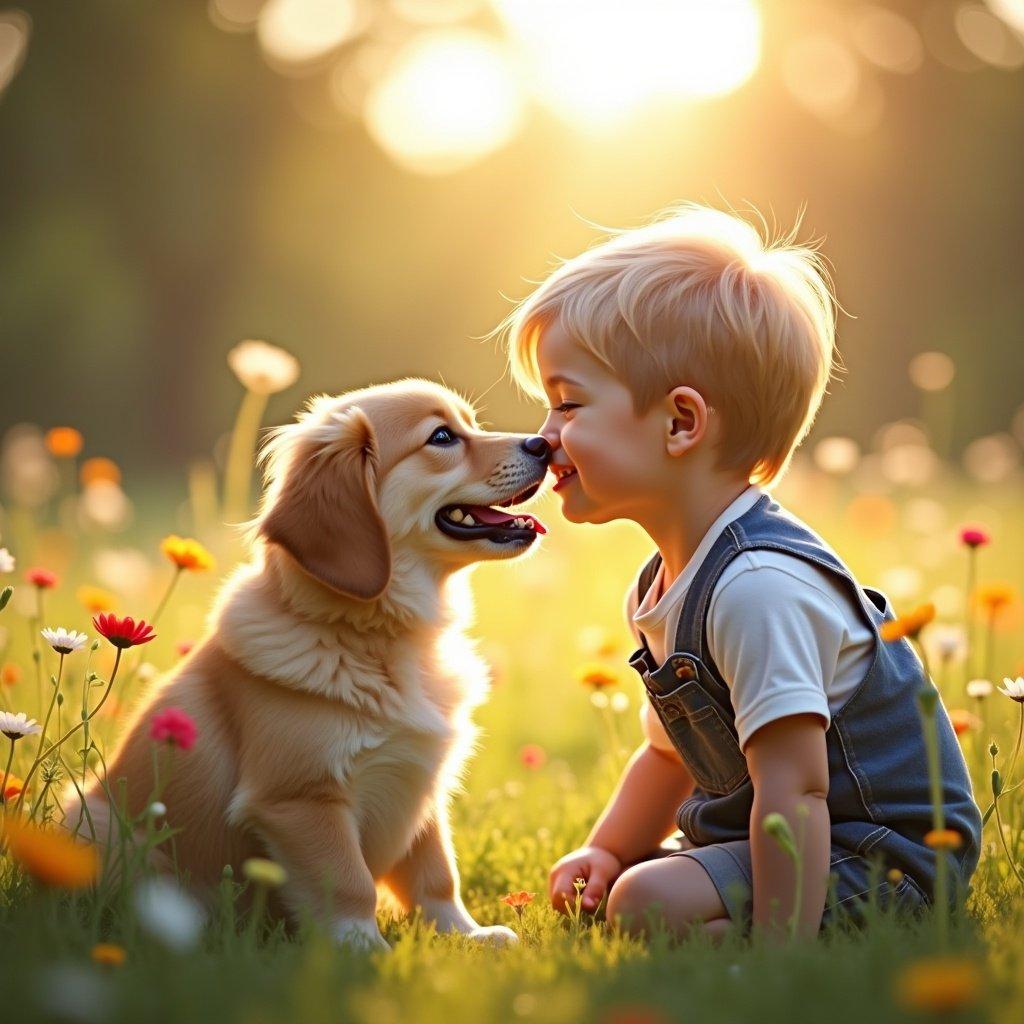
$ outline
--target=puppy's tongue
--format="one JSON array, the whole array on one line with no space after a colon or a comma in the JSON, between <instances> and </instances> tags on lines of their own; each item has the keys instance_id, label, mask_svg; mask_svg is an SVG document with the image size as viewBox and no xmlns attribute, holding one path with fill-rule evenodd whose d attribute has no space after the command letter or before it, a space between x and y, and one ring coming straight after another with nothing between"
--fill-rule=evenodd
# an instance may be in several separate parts
<instances>
[{"instance_id":1,"label":"puppy's tongue","mask_svg":"<svg viewBox=\"0 0 1024 1024\"><path fill-rule=\"evenodd\" d=\"M535 532L546 535L546 529L540 521L526 513L521 513L515 516L488 506L460 505L463 510L469 512L477 522L486 525L504 526L512 523L515 518L531 520Z\"/></svg>"}]
</instances>

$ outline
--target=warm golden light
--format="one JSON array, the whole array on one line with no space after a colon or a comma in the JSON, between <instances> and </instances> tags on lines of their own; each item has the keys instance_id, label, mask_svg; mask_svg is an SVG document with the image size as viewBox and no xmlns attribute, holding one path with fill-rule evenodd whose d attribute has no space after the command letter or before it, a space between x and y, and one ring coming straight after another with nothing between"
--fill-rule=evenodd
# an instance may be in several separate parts
<instances>
[{"instance_id":1,"label":"warm golden light","mask_svg":"<svg viewBox=\"0 0 1024 1024\"><path fill-rule=\"evenodd\" d=\"M529 77L541 100L572 124L597 128L619 120L651 101L721 95L737 89L753 74L760 60L761 24L757 7L749 0L635 0L627 5L604 0L493 0L513 39L521 48Z\"/></svg>"},{"instance_id":2,"label":"warm golden light","mask_svg":"<svg viewBox=\"0 0 1024 1024\"><path fill-rule=\"evenodd\" d=\"M287 64L302 64L321 58L359 31L363 18L361 7L355 0L269 0L260 13L257 30L260 45L269 59Z\"/></svg>"},{"instance_id":3,"label":"warm golden light","mask_svg":"<svg viewBox=\"0 0 1024 1024\"><path fill-rule=\"evenodd\" d=\"M421 173L447 173L473 163L509 142L520 124L523 103L519 88L501 46L481 33L462 30L432 32L417 37L400 54L368 95L365 112L368 129L375 139L398 163Z\"/></svg>"},{"instance_id":4,"label":"warm golden light","mask_svg":"<svg viewBox=\"0 0 1024 1024\"><path fill-rule=\"evenodd\" d=\"M975 56L986 63L1007 70L1014 70L1024 65L1024 45L1005 23L979 4L967 3L961 5L956 12L955 27L961 42Z\"/></svg>"},{"instance_id":5,"label":"warm golden light","mask_svg":"<svg viewBox=\"0 0 1024 1024\"><path fill-rule=\"evenodd\" d=\"M876 65L888 71L908 74L918 70L922 66L924 55L924 46L920 35L912 23L902 15L890 9L872 4L865 5L855 12L851 28L854 42L864 57Z\"/></svg>"},{"instance_id":6,"label":"warm golden light","mask_svg":"<svg viewBox=\"0 0 1024 1024\"><path fill-rule=\"evenodd\" d=\"M28 16L17 10L0 12L0 94L18 72L24 59L29 39L31 23Z\"/></svg>"}]
</instances>

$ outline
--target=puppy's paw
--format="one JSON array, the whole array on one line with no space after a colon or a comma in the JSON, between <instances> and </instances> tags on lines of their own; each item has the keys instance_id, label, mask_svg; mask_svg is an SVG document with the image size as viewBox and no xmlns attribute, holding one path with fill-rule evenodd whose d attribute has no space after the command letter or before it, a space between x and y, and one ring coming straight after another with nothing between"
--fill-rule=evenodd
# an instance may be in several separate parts
<instances>
[{"instance_id":1,"label":"puppy's paw","mask_svg":"<svg viewBox=\"0 0 1024 1024\"><path fill-rule=\"evenodd\" d=\"M478 926L467 934L470 939L498 946L511 945L519 942L519 937L515 932L504 926L498 925L494 926Z\"/></svg>"},{"instance_id":2,"label":"puppy's paw","mask_svg":"<svg viewBox=\"0 0 1024 1024\"><path fill-rule=\"evenodd\" d=\"M368 921L348 918L336 921L332 930L332 934L336 942L351 949L372 952L383 950L390 952L391 948L381 934L375 920Z\"/></svg>"}]
</instances>

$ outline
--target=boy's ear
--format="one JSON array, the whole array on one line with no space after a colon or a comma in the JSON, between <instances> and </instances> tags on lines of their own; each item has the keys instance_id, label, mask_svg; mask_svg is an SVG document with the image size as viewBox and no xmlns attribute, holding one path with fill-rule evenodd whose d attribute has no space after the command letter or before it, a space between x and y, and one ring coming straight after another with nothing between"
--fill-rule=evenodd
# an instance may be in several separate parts
<instances>
[{"instance_id":1,"label":"boy's ear","mask_svg":"<svg viewBox=\"0 0 1024 1024\"><path fill-rule=\"evenodd\" d=\"M674 456L683 455L702 439L707 429L709 410L700 392L690 386L677 386L664 399L665 416L665 441L668 454Z\"/></svg>"}]
</instances>

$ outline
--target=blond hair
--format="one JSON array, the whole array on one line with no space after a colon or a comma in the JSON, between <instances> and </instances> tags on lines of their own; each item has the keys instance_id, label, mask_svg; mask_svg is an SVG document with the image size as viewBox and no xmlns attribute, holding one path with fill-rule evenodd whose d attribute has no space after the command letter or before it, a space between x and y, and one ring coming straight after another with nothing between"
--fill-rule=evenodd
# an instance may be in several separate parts
<instances>
[{"instance_id":1,"label":"blond hair","mask_svg":"<svg viewBox=\"0 0 1024 1024\"><path fill-rule=\"evenodd\" d=\"M677 385L692 385L722 417L722 433L716 454L718 469L741 471L754 483L767 484L779 478L812 423L833 370L836 305L826 264L814 245L794 245L797 228L775 242L766 241L754 226L734 215L689 202L675 208L645 227L619 233L562 265L512 311L495 333L504 333L513 377L532 397L545 397L535 356L542 329L555 321L630 389L636 414L643 415Z\"/></svg>"}]
</instances>

